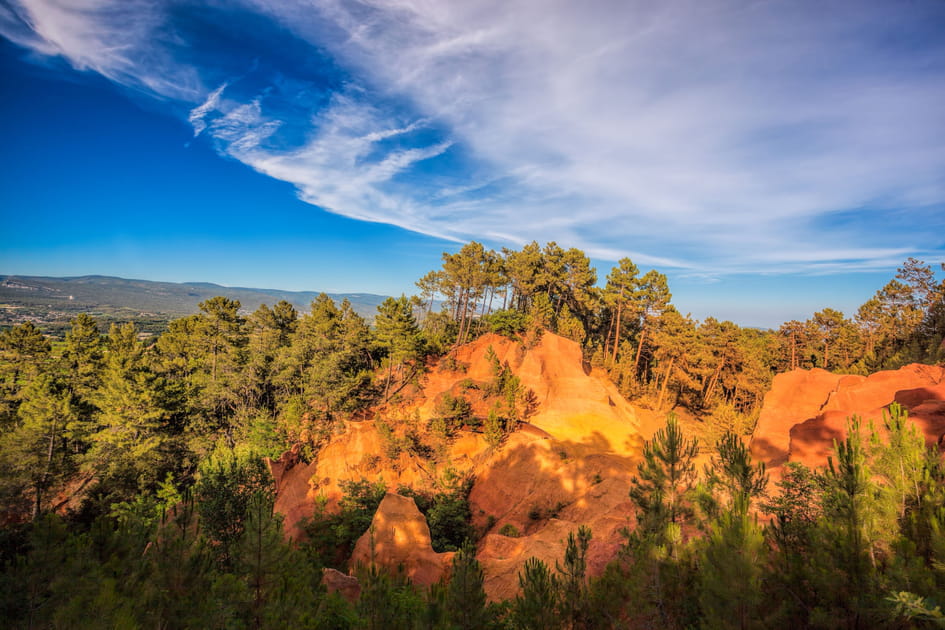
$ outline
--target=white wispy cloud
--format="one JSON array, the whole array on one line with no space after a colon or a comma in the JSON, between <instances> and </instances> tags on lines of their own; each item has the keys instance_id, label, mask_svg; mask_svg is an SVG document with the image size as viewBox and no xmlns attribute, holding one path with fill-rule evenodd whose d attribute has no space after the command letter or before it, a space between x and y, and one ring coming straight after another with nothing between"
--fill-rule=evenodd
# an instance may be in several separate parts
<instances>
[{"instance_id":1,"label":"white wispy cloud","mask_svg":"<svg viewBox=\"0 0 945 630\"><path fill-rule=\"evenodd\" d=\"M209 113L217 109L219 105L221 95L227 86L224 82L216 89L209 94L205 101L190 111L188 118L194 130L194 137L198 136L206 129L207 125L205 118Z\"/></svg>"},{"instance_id":2,"label":"white wispy cloud","mask_svg":"<svg viewBox=\"0 0 945 630\"><path fill-rule=\"evenodd\" d=\"M515 205L486 204L450 226L458 233L502 233L560 239L569 234L589 250L618 252L613 241L622 237L626 250L642 250L684 266L710 265L719 269L800 268L799 257L811 264L834 259L833 250L849 248L843 237L866 243L855 254L863 262L886 260L885 233L832 229L830 214L882 201L889 207L942 204L945 199L945 120L938 113L945 104L945 71L942 37L923 50L896 50L884 42L900 30L943 15L941 9L923 2L893 10L879 5L837 5L824 15L812 2L777 5L739 2L693 3L581 3L534 1L481 3L382 2L354 3L338 0L320 4L322 16L345 34L332 40L318 21L299 19L303 4L265 2L265 7L304 37L332 48L338 56L390 89L409 94L423 111L447 121L454 136L503 174L528 165L530 176L519 178ZM436 222L443 209L430 206L425 217ZM689 256L665 256L676 247L690 250ZM919 247L923 236L913 233L911 247Z\"/></svg>"},{"instance_id":3,"label":"white wispy cloud","mask_svg":"<svg viewBox=\"0 0 945 630\"><path fill-rule=\"evenodd\" d=\"M275 21L318 50L325 50L353 77L305 120L305 136L288 148L278 140L286 127L299 128L300 118L285 119L287 95L264 91L247 94L215 81L205 88L201 76L220 76L220 69L191 67L173 55L169 4L142 0L17 0L0 13L2 35L45 55L62 55L77 69L95 71L121 84L186 103L195 135L209 135L223 152L272 177L295 184L303 200L344 216L389 223L449 239L488 238L517 244L537 239L578 246L605 260L629 255L640 263L710 274L737 271L789 272L878 268L915 251L942 257L934 229L910 229L909 221L943 227L945 155L945 8L932 0L892 6L881 3L762 3L734 0L665 2L518 0L451 2L403 0L243 0L243 8ZM462 149L468 170L439 179L426 177L422 165Z\"/></svg>"},{"instance_id":4,"label":"white wispy cloud","mask_svg":"<svg viewBox=\"0 0 945 630\"><path fill-rule=\"evenodd\" d=\"M451 143L447 141L417 148L387 149L379 146L383 141L410 133L423 124L420 120L399 128L374 107L338 93L319 117L318 129L302 147L289 151L276 151L265 147L265 140L274 132L280 122L265 119L258 99L249 105L237 106L210 125L210 133L221 145L221 150L264 174L297 185L301 199L330 211L363 220L408 225L417 230L416 222L425 220L421 207L408 195L386 192L384 188L399 174L418 162L435 157L448 149ZM424 232L437 233L435 224L420 226Z\"/></svg>"},{"instance_id":5,"label":"white wispy cloud","mask_svg":"<svg viewBox=\"0 0 945 630\"><path fill-rule=\"evenodd\" d=\"M161 31L166 16L164 3L146 0L11 0L0 16L0 35L44 55L64 58L77 70L95 72L121 85L146 92L156 97L186 100L197 98L203 90L197 69L177 63L165 47L166 34Z\"/></svg>"}]
</instances>

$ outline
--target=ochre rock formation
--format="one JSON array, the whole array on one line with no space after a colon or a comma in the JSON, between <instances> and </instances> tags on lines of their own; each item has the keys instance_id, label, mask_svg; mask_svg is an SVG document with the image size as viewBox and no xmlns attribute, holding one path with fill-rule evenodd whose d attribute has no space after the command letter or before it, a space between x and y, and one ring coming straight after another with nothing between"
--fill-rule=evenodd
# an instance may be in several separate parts
<instances>
[{"instance_id":1,"label":"ochre rock formation","mask_svg":"<svg viewBox=\"0 0 945 630\"><path fill-rule=\"evenodd\" d=\"M475 523L480 530L495 522L481 543L477 557L484 569L486 594L493 600L513 597L519 589L518 574L528 557L537 557L553 568L563 558L568 532L576 532L581 524L591 527L593 536L588 552L588 573L593 576L599 575L622 543L621 528L629 526L632 510L628 497L632 464L629 458L609 453L577 455L564 443L529 432L520 432L511 436L505 447L478 476L470 494L470 501ZM511 525L520 535L515 538L499 535L505 525Z\"/></svg>"},{"instance_id":2,"label":"ochre rock formation","mask_svg":"<svg viewBox=\"0 0 945 630\"><path fill-rule=\"evenodd\" d=\"M330 510L341 495L339 482L348 479L383 480L390 490L402 485L430 491L447 466L475 478L469 499L475 527L484 534L477 556L485 571L487 593L492 600L513 595L518 589L518 573L527 558L534 555L553 565L562 558L568 533L587 523L594 534L588 555L590 575L599 574L621 544L620 529L630 524L629 485L642 445L636 414L605 375L585 369L579 344L547 332L528 346L521 342L491 333L452 351L448 357L430 366L418 385L403 388L395 401L375 411L389 426L425 429L445 391L455 395L466 391L476 417L485 418L492 403L481 393L494 376L487 354L490 347L534 395L533 411L500 448L490 448L479 432L460 430L437 463L402 451L393 461L385 456L383 441L374 421L349 422L319 450L313 463L303 463L291 452L269 464L277 483L276 510L285 515L286 535L300 537L299 519L312 514L317 500L322 496ZM402 561L413 579L422 583L438 580L449 563L429 548L429 530L411 499L388 494L375 518L375 560L395 569ZM369 559L368 538L361 538L351 562ZM514 526L521 535L513 539L497 534L506 523ZM382 533L383 523L412 523L402 526Z\"/></svg>"},{"instance_id":3,"label":"ochre rock formation","mask_svg":"<svg viewBox=\"0 0 945 630\"><path fill-rule=\"evenodd\" d=\"M795 370L775 377L771 390L766 396L751 445L753 455L775 469L787 461L796 461L812 467L825 465L833 447L833 441L845 438L848 418L854 415L860 416L862 429L867 432L870 422L880 432L884 431L882 420L884 410L893 402L901 403L924 436L929 446L938 443L945 431L945 367L912 364L896 370L877 372L867 377L831 374L822 370Z\"/></svg>"},{"instance_id":4,"label":"ochre rock formation","mask_svg":"<svg viewBox=\"0 0 945 630\"><path fill-rule=\"evenodd\" d=\"M814 418L820 413L828 398L843 377L818 368L810 370L798 369L776 375L771 388L765 397L751 443L752 454L755 458L766 462L769 467L777 467L788 460L790 449L790 429L798 424Z\"/></svg>"},{"instance_id":5,"label":"ochre rock formation","mask_svg":"<svg viewBox=\"0 0 945 630\"><path fill-rule=\"evenodd\" d=\"M491 366L485 355L491 346L501 364L507 363L524 387L532 391L538 404L536 411L527 421L556 439L570 442L578 450L595 453L604 451L628 455L639 454L642 443L634 410L607 378L584 369L581 347L575 342L546 331L533 347L527 348L521 343L496 334L486 334L475 341L455 349L450 356L455 363L466 368L450 372L436 367L428 374L422 385L426 400L420 405L420 416L427 419L435 414L436 394L450 390L460 381L488 382L492 379Z\"/></svg>"},{"instance_id":6,"label":"ochre rock formation","mask_svg":"<svg viewBox=\"0 0 945 630\"><path fill-rule=\"evenodd\" d=\"M605 375L585 369L579 344L546 331L532 348L496 334L488 334L453 351L453 363L464 367L454 371L432 369L423 383L424 402L420 406L420 417L432 417L437 393L452 390L460 381L487 382L493 378L487 355L489 347L535 396L537 408L502 447L474 466L475 481L469 498L475 526L485 533L477 557L484 569L486 594L494 600L513 596L519 590L518 573L529 556L539 557L552 566L562 559L568 533L586 523L594 534L588 553L590 575L599 575L622 542L619 531L628 525L632 509L628 497L630 479L643 444L635 412ZM521 537L511 538L497 534L507 523L515 527Z\"/></svg>"},{"instance_id":7,"label":"ochre rock formation","mask_svg":"<svg viewBox=\"0 0 945 630\"><path fill-rule=\"evenodd\" d=\"M289 451L277 460L270 460L269 465L276 483L275 511L284 515L284 528L288 537L298 539L304 535L300 527L302 519L313 515L317 501L326 500L329 509L334 509L342 495L341 482L364 479L372 482L383 481L391 490L403 485L416 488L431 488L438 472L431 463L405 453L392 461L384 458L381 439L374 421L344 422L344 431L333 435L311 463L298 462ZM450 444L447 458L453 467L461 472L471 472L486 450L486 445L481 435L464 432Z\"/></svg>"},{"instance_id":8,"label":"ochre rock formation","mask_svg":"<svg viewBox=\"0 0 945 630\"><path fill-rule=\"evenodd\" d=\"M369 566L372 562L396 574L403 574L416 584L427 586L439 582L447 572L452 559L453 553L437 553L432 549L430 531L426 520L412 498L392 493L388 493L381 502L369 528L357 542L350 561L352 572L359 566Z\"/></svg>"}]
</instances>

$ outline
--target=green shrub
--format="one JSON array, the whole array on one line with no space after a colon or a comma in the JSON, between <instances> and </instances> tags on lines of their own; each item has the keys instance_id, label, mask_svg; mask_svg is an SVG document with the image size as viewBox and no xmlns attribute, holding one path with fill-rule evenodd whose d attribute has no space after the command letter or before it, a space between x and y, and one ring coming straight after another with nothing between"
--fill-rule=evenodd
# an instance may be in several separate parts
<instances>
[{"instance_id":1,"label":"green shrub","mask_svg":"<svg viewBox=\"0 0 945 630\"><path fill-rule=\"evenodd\" d=\"M194 491L201 528L218 552L218 559L225 564L229 563L231 548L242 534L250 501L256 495L273 496L275 491L272 478L261 457L252 452L241 454L222 449L200 465L198 479Z\"/></svg>"},{"instance_id":2,"label":"green shrub","mask_svg":"<svg viewBox=\"0 0 945 630\"><path fill-rule=\"evenodd\" d=\"M468 370L469 364L458 360L453 355L448 355L441 360L439 364L439 371L459 372L464 373Z\"/></svg>"},{"instance_id":3,"label":"green shrub","mask_svg":"<svg viewBox=\"0 0 945 630\"><path fill-rule=\"evenodd\" d=\"M514 339L527 328L527 316L523 313L513 310L499 310L485 316L481 320L487 327L489 331L498 334Z\"/></svg>"},{"instance_id":4,"label":"green shrub","mask_svg":"<svg viewBox=\"0 0 945 630\"><path fill-rule=\"evenodd\" d=\"M451 436L458 428L470 421L471 417L472 407L468 400L461 396L454 396L446 391L435 407L435 411L436 417L442 420L444 426L436 428L443 431L447 437Z\"/></svg>"},{"instance_id":5,"label":"green shrub","mask_svg":"<svg viewBox=\"0 0 945 630\"><path fill-rule=\"evenodd\" d=\"M462 476L449 468L439 483L441 489L433 493L424 492L404 486L398 487L397 494L413 498L418 508L426 517L430 530L433 549L438 552L458 550L466 541L474 541L477 535L471 524L471 515L468 498L473 482L472 477Z\"/></svg>"},{"instance_id":6,"label":"green shrub","mask_svg":"<svg viewBox=\"0 0 945 630\"><path fill-rule=\"evenodd\" d=\"M513 523L507 523L501 527L498 533L503 536L509 537L516 538L521 536L521 532Z\"/></svg>"},{"instance_id":7,"label":"green shrub","mask_svg":"<svg viewBox=\"0 0 945 630\"><path fill-rule=\"evenodd\" d=\"M301 524L308 538L304 546L316 564L343 570L356 542L369 527L378 506L386 493L386 485L382 482L370 482L364 479L356 481L346 480L339 483L344 494L339 504L339 512L335 514L328 513L326 501L322 500L316 503L314 515Z\"/></svg>"}]
</instances>

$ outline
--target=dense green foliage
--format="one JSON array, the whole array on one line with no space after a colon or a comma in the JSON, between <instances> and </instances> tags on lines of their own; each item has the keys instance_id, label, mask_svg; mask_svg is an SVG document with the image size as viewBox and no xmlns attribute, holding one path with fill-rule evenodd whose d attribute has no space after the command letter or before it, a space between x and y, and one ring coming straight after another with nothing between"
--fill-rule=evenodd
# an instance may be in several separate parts
<instances>
[{"instance_id":1,"label":"dense green foliage","mask_svg":"<svg viewBox=\"0 0 945 630\"><path fill-rule=\"evenodd\" d=\"M359 481L342 481L341 485L344 491L344 495L336 512L327 511L325 502L317 502L315 513L312 518L306 520L303 526L307 537L303 545L317 566L344 569L358 539L369 528L373 516L388 488L381 482L373 483L363 480Z\"/></svg>"},{"instance_id":2,"label":"dense green foliage","mask_svg":"<svg viewBox=\"0 0 945 630\"><path fill-rule=\"evenodd\" d=\"M0 616L8 627L375 628L922 627L941 623L945 574L945 469L898 406L890 409L882 436L855 421L824 470L787 465L770 497L764 468L751 462L743 439L772 375L783 368L818 366L860 372L916 360L941 361L945 288L922 263L909 259L895 278L861 309L853 323L829 308L775 332L739 328L730 322L694 321L674 310L665 276L622 259L601 288L584 252L534 244L498 254L471 242L418 282L420 298L391 298L380 304L373 328L347 304L319 295L302 316L287 301L246 314L238 301L217 296L200 303L200 313L175 320L155 339L142 334L132 323L115 324L103 336L100 322L82 313L54 345L30 322L0 331L0 518ZM382 482L346 481L338 510L319 503L301 544L286 543L264 459L297 444L304 459L313 456L345 420L376 418L383 453L393 463L405 452L432 461L460 428L478 430L493 449L535 410L533 396L490 348L490 380L468 383L438 398L430 425L381 417L427 368L426 358L489 330L534 345L546 328L581 343L587 362L606 371L623 392L655 408L682 405L705 419L701 445L672 418L644 449L637 475L628 481L636 520L618 557L600 578L587 577L591 532L582 526L568 537L564 555L553 567L531 559L520 574L521 594L502 605L486 604L468 498L473 481L448 469L429 490L403 489L426 515L436 551L455 551L451 581L424 591L369 565L360 571L362 595L354 605L323 591L320 569L344 566L387 489ZM701 481L695 463L701 449L712 456ZM460 372L464 366L448 354L443 368ZM443 313L432 312L437 296L444 299ZM473 403L490 411L477 418Z\"/></svg>"},{"instance_id":3,"label":"dense green foliage","mask_svg":"<svg viewBox=\"0 0 945 630\"><path fill-rule=\"evenodd\" d=\"M713 465L704 483L683 483L670 492L674 469L685 471L692 451L674 435L672 419L647 447L645 461L640 464L640 479L660 479L661 483L634 482L632 497L638 506L638 526L629 536L622 556L597 584L621 602L623 618L663 627L746 628L761 627L848 628L923 627L924 620L932 621L945 591L945 566L941 554L945 549L945 510L941 510L945 464L937 451L926 451L924 442L901 408L894 404L885 420L886 438L874 431L865 437L856 417L850 421L847 438L835 444L835 455L824 469L810 470L798 464L787 465L774 499L763 501L765 468L752 464L735 434L726 434L716 445ZM676 496L688 510L667 509L667 496ZM765 527L758 522L759 511L772 519ZM938 510L929 511L927 506L938 501Z\"/></svg>"},{"instance_id":4,"label":"dense green foliage","mask_svg":"<svg viewBox=\"0 0 945 630\"><path fill-rule=\"evenodd\" d=\"M359 572L362 594L354 605L323 591L318 569L349 552L352 541L365 531L386 488L365 482L348 483L340 512L315 518L308 525L310 540L300 546L284 542L280 517L272 513L272 490L255 457L222 451L201 467L194 492L181 496L169 481L81 529L49 514L25 526L5 530L0 612L10 627L90 627L235 628L437 628L578 629L651 627L754 628L919 628L940 625L945 583L945 465L937 453L925 451L922 440L902 410L894 405L885 420L886 433L864 432L855 417L827 467L813 471L796 464L786 467L776 499L763 501L764 468L751 464L736 435L728 433L715 444L713 473L697 483L691 469L697 445L679 434L673 417L648 445L631 493L639 525L628 534L622 550L600 578L587 577L590 530L582 526L568 536L565 552L552 569L535 558L526 562L519 577L521 593L500 605L485 602L483 575L469 538L457 545L449 582L423 590L372 565ZM413 495L428 515L435 538L462 535L468 481L448 475L437 495ZM759 524L759 512L772 517L767 525Z\"/></svg>"},{"instance_id":5,"label":"dense green foliage","mask_svg":"<svg viewBox=\"0 0 945 630\"><path fill-rule=\"evenodd\" d=\"M0 471L0 493L6 513L24 513L23 501L30 500L34 519L51 506L49 493L68 481L93 483L92 495L82 508L87 521L110 511L112 505L155 490L169 472L185 486L192 484L200 465L220 449L250 451L259 456L276 455L297 442L314 448L329 435L340 418L349 417L376 401L382 384L374 380L374 368L383 362L401 367L418 363L423 345L417 334L407 354L401 331L379 329L376 335L345 301L339 306L323 294L313 301L310 312L301 316L285 301L244 316L238 302L217 296L200 304L201 313L174 320L160 337L146 341L133 324L113 325L107 335L100 335L98 322L86 315L76 317L63 342L54 348L30 322L0 332ZM403 312L404 302L391 301Z\"/></svg>"}]
</instances>

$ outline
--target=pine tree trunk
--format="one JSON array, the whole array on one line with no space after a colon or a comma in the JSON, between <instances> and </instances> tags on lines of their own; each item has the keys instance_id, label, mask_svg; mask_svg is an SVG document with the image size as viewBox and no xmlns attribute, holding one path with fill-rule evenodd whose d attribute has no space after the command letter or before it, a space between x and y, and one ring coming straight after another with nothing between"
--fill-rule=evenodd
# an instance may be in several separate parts
<instances>
[{"instance_id":1,"label":"pine tree trunk","mask_svg":"<svg viewBox=\"0 0 945 630\"><path fill-rule=\"evenodd\" d=\"M646 320L644 315L643 325L641 329L640 336L633 369L632 377L635 381L637 377L637 373L639 366L640 358L645 337L646 329Z\"/></svg>"},{"instance_id":2,"label":"pine tree trunk","mask_svg":"<svg viewBox=\"0 0 945 630\"><path fill-rule=\"evenodd\" d=\"M457 346L462 344L463 331L465 323L467 293L465 290L461 290L458 297L455 317L454 320L459 322L456 341L453 346Z\"/></svg>"},{"instance_id":3,"label":"pine tree trunk","mask_svg":"<svg viewBox=\"0 0 945 630\"><path fill-rule=\"evenodd\" d=\"M45 470L35 485L35 501L32 520L37 520L41 514L42 510L42 495L45 488L47 486L53 459L56 431L56 424L54 419L50 431Z\"/></svg>"},{"instance_id":4,"label":"pine tree trunk","mask_svg":"<svg viewBox=\"0 0 945 630\"><path fill-rule=\"evenodd\" d=\"M716 385L721 371L723 367L725 362L724 361L720 362L709 381L708 385L704 393L703 398L703 404L706 404L710 397Z\"/></svg>"},{"instance_id":5,"label":"pine tree trunk","mask_svg":"<svg viewBox=\"0 0 945 630\"><path fill-rule=\"evenodd\" d=\"M658 398L656 409L659 411L662 407L664 396L667 388L675 358L676 357L671 357L670 361L666 369Z\"/></svg>"},{"instance_id":6,"label":"pine tree trunk","mask_svg":"<svg viewBox=\"0 0 945 630\"><path fill-rule=\"evenodd\" d=\"M797 369L796 350L796 334L792 331L791 338L791 370Z\"/></svg>"},{"instance_id":7,"label":"pine tree trunk","mask_svg":"<svg viewBox=\"0 0 945 630\"><path fill-rule=\"evenodd\" d=\"M622 312L622 301L618 300L618 305L616 319L616 325L615 329L612 362L616 363L619 344L620 328Z\"/></svg>"},{"instance_id":8,"label":"pine tree trunk","mask_svg":"<svg viewBox=\"0 0 945 630\"><path fill-rule=\"evenodd\" d=\"M610 319L609 326L607 332L605 336L605 342L603 354L606 360L610 355L610 346L611 336L613 332L614 324L614 319L613 315Z\"/></svg>"}]
</instances>

